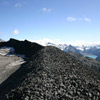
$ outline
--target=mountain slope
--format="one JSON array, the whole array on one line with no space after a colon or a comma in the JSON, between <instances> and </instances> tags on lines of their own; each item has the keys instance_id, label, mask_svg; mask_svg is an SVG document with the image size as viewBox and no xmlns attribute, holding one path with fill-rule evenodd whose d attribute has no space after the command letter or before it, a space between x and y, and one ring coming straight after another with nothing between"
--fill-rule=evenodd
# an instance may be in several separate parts
<instances>
[{"instance_id":1,"label":"mountain slope","mask_svg":"<svg viewBox=\"0 0 100 100\"><path fill-rule=\"evenodd\" d=\"M54 47L49 46L44 48L43 48L36 53L36 54L32 56L32 58L17 71L7 80L0 86L1 96L0 100L99 100L100 98L100 77L97 73L90 69L85 65L80 62L70 55ZM3 96L5 98L2 98L2 94ZM6 96L4 95L5 93L6 95Z\"/></svg>"},{"instance_id":2,"label":"mountain slope","mask_svg":"<svg viewBox=\"0 0 100 100\"><path fill-rule=\"evenodd\" d=\"M95 59L99 61L100 61L100 53L99 56Z\"/></svg>"},{"instance_id":3,"label":"mountain slope","mask_svg":"<svg viewBox=\"0 0 100 100\"><path fill-rule=\"evenodd\" d=\"M31 43L33 42L27 41L28 40L22 41L16 40L11 38L10 40L6 42L2 42L0 43L0 47L4 47L4 46L8 47L12 47L16 50L14 52L17 54L22 54L29 58L33 55L39 50L43 48L44 48L44 47L36 43Z\"/></svg>"},{"instance_id":4,"label":"mountain slope","mask_svg":"<svg viewBox=\"0 0 100 100\"><path fill-rule=\"evenodd\" d=\"M81 51L75 48L74 46L70 45L68 46L63 50L66 52L73 52L79 54L81 54Z\"/></svg>"},{"instance_id":5,"label":"mountain slope","mask_svg":"<svg viewBox=\"0 0 100 100\"><path fill-rule=\"evenodd\" d=\"M77 54L73 52L68 52L68 54L72 55L74 58L80 61L86 65L100 74L100 62L96 60L89 57L85 57L79 54Z\"/></svg>"}]
</instances>

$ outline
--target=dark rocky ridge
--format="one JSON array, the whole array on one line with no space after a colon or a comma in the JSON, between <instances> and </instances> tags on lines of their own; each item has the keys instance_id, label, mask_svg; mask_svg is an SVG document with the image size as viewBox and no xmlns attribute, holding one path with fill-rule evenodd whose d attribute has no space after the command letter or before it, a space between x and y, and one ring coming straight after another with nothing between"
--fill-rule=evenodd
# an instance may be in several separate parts
<instances>
[{"instance_id":1,"label":"dark rocky ridge","mask_svg":"<svg viewBox=\"0 0 100 100\"><path fill-rule=\"evenodd\" d=\"M32 56L30 60L25 64L17 71L2 84L1 83L0 90L0 100L100 100L100 77L97 73L90 69L80 61L79 61L70 55L54 47L46 47L44 48L43 48L33 55Z\"/></svg>"},{"instance_id":2,"label":"dark rocky ridge","mask_svg":"<svg viewBox=\"0 0 100 100\"><path fill-rule=\"evenodd\" d=\"M13 47L15 49L15 53L18 54L23 54L27 57L29 58L33 55L39 50L43 48L43 46L39 45L40 44L30 42L26 40L25 41L21 41L13 39L10 39L10 40L6 42L2 42L0 43L0 47L5 47L3 46L9 47Z\"/></svg>"}]
</instances>

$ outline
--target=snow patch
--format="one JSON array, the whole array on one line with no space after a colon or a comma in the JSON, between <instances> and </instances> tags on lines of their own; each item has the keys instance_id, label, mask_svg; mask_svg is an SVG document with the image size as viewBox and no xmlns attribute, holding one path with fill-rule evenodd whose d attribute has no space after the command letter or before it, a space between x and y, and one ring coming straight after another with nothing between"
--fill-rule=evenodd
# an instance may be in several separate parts
<instances>
[{"instance_id":1,"label":"snow patch","mask_svg":"<svg viewBox=\"0 0 100 100\"><path fill-rule=\"evenodd\" d=\"M7 69L14 67L12 66L20 65L26 62L22 60L18 60L18 61L13 62L6 66Z\"/></svg>"},{"instance_id":2,"label":"snow patch","mask_svg":"<svg viewBox=\"0 0 100 100\"><path fill-rule=\"evenodd\" d=\"M10 53L14 53L14 48L10 47L3 47L1 48L0 49L0 55L4 55L4 56Z\"/></svg>"},{"instance_id":3,"label":"snow patch","mask_svg":"<svg viewBox=\"0 0 100 100\"><path fill-rule=\"evenodd\" d=\"M12 47L4 47L0 48L0 55L7 56L16 56L24 58L26 58L25 55L17 54L14 53L15 49Z\"/></svg>"}]
</instances>

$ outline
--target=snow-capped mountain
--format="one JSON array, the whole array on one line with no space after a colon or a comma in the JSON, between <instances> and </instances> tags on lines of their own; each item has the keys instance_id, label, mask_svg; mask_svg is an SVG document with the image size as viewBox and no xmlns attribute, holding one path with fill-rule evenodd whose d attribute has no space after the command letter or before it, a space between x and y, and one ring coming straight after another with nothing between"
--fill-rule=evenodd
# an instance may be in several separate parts
<instances>
[{"instance_id":1,"label":"snow-capped mountain","mask_svg":"<svg viewBox=\"0 0 100 100\"><path fill-rule=\"evenodd\" d=\"M88 45L76 46L65 44L59 44L57 45L53 43L48 42L46 45L50 46L54 46L66 52L72 52L86 56L89 55L89 56L92 55L99 56L100 54L100 45Z\"/></svg>"},{"instance_id":2,"label":"snow-capped mountain","mask_svg":"<svg viewBox=\"0 0 100 100\"><path fill-rule=\"evenodd\" d=\"M65 44L59 44L57 45L53 43L48 42L47 45L48 46L54 46L66 52L74 52L80 54L81 50L76 48L76 47L71 45Z\"/></svg>"},{"instance_id":3,"label":"snow-capped mountain","mask_svg":"<svg viewBox=\"0 0 100 100\"><path fill-rule=\"evenodd\" d=\"M69 46L66 44L57 44L59 45L52 43L49 42L45 45L50 46L54 46L62 50L63 50L67 47Z\"/></svg>"},{"instance_id":4,"label":"snow-capped mountain","mask_svg":"<svg viewBox=\"0 0 100 100\"><path fill-rule=\"evenodd\" d=\"M0 43L1 42L4 40L0 39Z\"/></svg>"},{"instance_id":5,"label":"snow-capped mountain","mask_svg":"<svg viewBox=\"0 0 100 100\"><path fill-rule=\"evenodd\" d=\"M100 45L91 45L85 46L87 45L83 45L81 46L75 46L76 48L82 51L89 50L90 48L93 49L93 48L100 49Z\"/></svg>"}]
</instances>

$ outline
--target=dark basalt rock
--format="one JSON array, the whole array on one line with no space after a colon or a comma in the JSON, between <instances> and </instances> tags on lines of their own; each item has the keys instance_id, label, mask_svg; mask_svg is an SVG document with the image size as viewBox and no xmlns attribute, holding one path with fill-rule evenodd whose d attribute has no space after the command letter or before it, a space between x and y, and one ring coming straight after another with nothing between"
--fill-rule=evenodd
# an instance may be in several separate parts
<instances>
[{"instance_id":1,"label":"dark basalt rock","mask_svg":"<svg viewBox=\"0 0 100 100\"><path fill-rule=\"evenodd\" d=\"M32 55L31 59L18 70L3 83L1 84L0 89L0 100L100 100L100 75L97 74L97 73L90 69L80 61L76 60L75 58L68 54L54 47L45 47L40 50L34 55Z\"/></svg>"},{"instance_id":2,"label":"dark basalt rock","mask_svg":"<svg viewBox=\"0 0 100 100\"><path fill-rule=\"evenodd\" d=\"M15 53L19 54L23 54L27 57L29 58L33 55L39 50L43 48L43 46L39 45L40 44L30 42L26 40L25 41L21 41L13 39L11 39L7 42L4 42L0 43L0 47L5 47L3 46L9 47L13 47L15 49Z\"/></svg>"}]
</instances>

